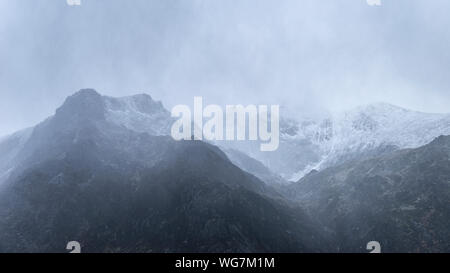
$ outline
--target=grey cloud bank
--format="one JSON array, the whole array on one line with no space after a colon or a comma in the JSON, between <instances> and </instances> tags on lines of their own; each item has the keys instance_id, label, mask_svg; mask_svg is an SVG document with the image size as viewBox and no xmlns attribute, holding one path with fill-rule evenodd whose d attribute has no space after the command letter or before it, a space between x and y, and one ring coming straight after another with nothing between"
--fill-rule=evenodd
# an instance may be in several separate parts
<instances>
[{"instance_id":1,"label":"grey cloud bank","mask_svg":"<svg viewBox=\"0 0 450 273\"><path fill-rule=\"evenodd\" d=\"M448 70L450 62L450 54L447 48L450 41L449 20L450 1L407 0L383 1L381 6L368 6L366 1L332 0L274 1L213 1L83 0L81 6L68 6L65 0L0 0L0 136L34 124L49 116L65 97L82 88L91 87L106 95L121 96L145 92L164 102L168 109L177 104L191 103L193 96L203 96L206 104L279 104L296 110L296 114L345 109L361 104L384 101L404 107L427 112L449 112L450 98Z\"/></svg>"}]
</instances>

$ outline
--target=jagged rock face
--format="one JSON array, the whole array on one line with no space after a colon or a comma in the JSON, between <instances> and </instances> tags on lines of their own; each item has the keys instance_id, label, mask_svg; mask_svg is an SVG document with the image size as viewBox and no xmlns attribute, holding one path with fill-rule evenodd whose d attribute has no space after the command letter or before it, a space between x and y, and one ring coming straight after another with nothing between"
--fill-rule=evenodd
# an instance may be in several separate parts
<instances>
[{"instance_id":1,"label":"jagged rock face","mask_svg":"<svg viewBox=\"0 0 450 273\"><path fill-rule=\"evenodd\" d=\"M319 172L312 173L285 189L287 195L301 203L329 230L336 243L336 251L352 252L357 251L365 252L365 243L375 240L381 243L383 252L450 252L450 232L448 228L450 221L450 136L441 136L429 144L419 148L403 150L384 156L367 160L348 163Z\"/></svg>"},{"instance_id":2,"label":"jagged rock face","mask_svg":"<svg viewBox=\"0 0 450 273\"><path fill-rule=\"evenodd\" d=\"M107 117L109 99L101 96L92 90L84 90L67 99L53 117L36 126L17 156L17 165L2 185L0 192L0 252L65 252L66 243L73 240L81 242L84 252L279 252L320 251L324 244L312 221L297 206L288 206L278 193L253 176L242 171L230 162L224 153L214 146L198 141L185 141L177 142L166 136L156 136L131 130L125 126L109 121Z\"/></svg>"}]
</instances>

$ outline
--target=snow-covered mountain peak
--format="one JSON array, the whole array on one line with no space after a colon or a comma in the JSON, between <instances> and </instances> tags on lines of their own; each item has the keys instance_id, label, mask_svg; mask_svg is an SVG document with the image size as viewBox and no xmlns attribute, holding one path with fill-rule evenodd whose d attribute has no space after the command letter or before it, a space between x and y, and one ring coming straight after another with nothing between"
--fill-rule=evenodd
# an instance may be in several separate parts
<instances>
[{"instance_id":1,"label":"snow-covered mountain peak","mask_svg":"<svg viewBox=\"0 0 450 273\"><path fill-rule=\"evenodd\" d=\"M152 135L168 135L170 132L170 127L173 122L169 111L165 109L161 102L153 100L150 95L144 94L138 94L138 95L116 98L108 97L104 97L106 113L106 119L111 122L120 125L137 132L146 132Z\"/></svg>"},{"instance_id":2,"label":"snow-covered mountain peak","mask_svg":"<svg viewBox=\"0 0 450 273\"><path fill-rule=\"evenodd\" d=\"M413 111L385 102L374 102L376 103L365 104L358 106L353 109L349 110L351 111L355 111L374 112L392 112L403 111L408 112Z\"/></svg>"},{"instance_id":3,"label":"snow-covered mountain peak","mask_svg":"<svg viewBox=\"0 0 450 273\"><path fill-rule=\"evenodd\" d=\"M367 142L386 142L403 147L412 147L426 144L439 135L438 132L447 133L450 126L450 114L439 114L425 113L406 109L387 103L375 103L362 106L346 111L330 113L326 118L320 119L299 119L298 121L293 119L282 119L281 124L281 135L286 139L307 139L316 144L322 144L326 142L336 143L338 141L347 141L354 143L355 139L359 139L356 143Z\"/></svg>"},{"instance_id":4,"label":"snow-covered mountain peak","mask_svg":"<svg viewBox=\"0 0 450 273\"><path fill-rule=\"evenodd\" d=\"M378 144L385 143L397 146L401 148L411 148L427 144L441 134L446 134L450 133L450 114L432 114L409 110L384 103L383 104L377 103L338 114L333 116L333 131L336 136L333 141L341 140L353 141L357 140L358 143L370 142L374 142Z\"/></svg>"},{"instance_id":5,"label":"snow-covered mountain peak","mask_svg":"<svg viewBox=\"0 0 450 273\"><path fill-rule=\"evenodd\" d=\"M155 114L163 112L168 113L168 112L164 107L160 101L154 101L150 95L146 94L137 94L137 95L115 98L110 97L106 97L107 105L109 110L120 110L140 113L147 114Z\"/></svg>"},{"instance_id":6,"label":"snow-covered mountain peak","mask_svg":"<svg viewBox=\"0 0 450 273\"><path fill-rule=\"evenodd\" d=\"M62 123L69 124L80 122L103 120L118 125L123 126L131 130L139 132L146 132L152 135L168 135L170 132L170 127L173 122L168 111L164 107L160 101L153 100L151 96L147 94L139 94L130 96L115 98L116 97L103 96L93 89L82 89L67 98L62 106L58 108L54 117Z\"/></svg>"},{"instance_id":7,"label":"snow-covered mountain peak","mask_svg":"<svg viewBox=\"0 0 450 273\"><path fill-rule=\"evenodd\" d=\"M290 117L282 114L280 121L280 146L278 150L272 153L261 153L254 148L251 143L236 145L234 148L244 152L262 162L274 172L289 180L296 181L314 169L320 170L333 165L350 160L375 156L398 149L419 147L425 145L440 135L450 135L450 114L436 114L426 113L410 110L387 103L373 103L345 111L337 112L323 112L320 117L304 116L300 114Z\"/></svg>"},{"instance_id":8,"label":"snow-covered mountain peak","mask_svg":"<svg viewBox=\"0 0 450 273\"><path fill-rule=\"evenodd\" d=\"M313 169L321 169L337 163L364 155L374 155L395 149L414 148L427 144L440 135L450 135L450 114L430 114L406 109L386 103L376 103L358 107L348 111L334 113L328 118L321 121L306 123L301 123L299 133L294 137L290 138L307 140L317 146L321 159L293 175L292 180L297 180Z\"/></svg>"}]
</instances>

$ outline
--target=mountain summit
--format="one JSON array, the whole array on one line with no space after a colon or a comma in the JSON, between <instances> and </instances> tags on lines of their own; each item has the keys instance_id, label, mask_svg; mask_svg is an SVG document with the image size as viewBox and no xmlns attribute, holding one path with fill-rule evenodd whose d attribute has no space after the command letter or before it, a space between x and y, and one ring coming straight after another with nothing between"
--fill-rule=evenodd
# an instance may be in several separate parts
<instances>
[{"instance_id":1,"label":"mountain summit","mask_svg":"<svg viewBox=\"0 0 450 273\"><path fill-rule=\"evenodd\" d=\"M214 146L200 141L175 141L169 136L158 134L163 131L155 119L166 116L167 112L160 103L153 101L150 96L144 95L120 98L105 97L92 90L82 90L67 99L54 115L36 126L29 132L16 135L0 143L0 149L7 151L9 161L8 172L3 176L0 191L0 252L65 252L67 242L76 240L82 244L84 252L282 252L319 251L323 243L320 233L300 207L288 205L280 194L255 177L243 171L233 164L221 150Z\"/></svg>"},{"instance_id":2,"label":"mountain summit","mask_svg":"<svg viewBox=\"0 0 450 273\"><path fill-rule=\"evenodd\" d=\"M93 89L82 89L73 95L67 98L62 106L56 110L55 118L64 120L66 122L71 122L93 120L102 120L106 119L108 121L135 131L146 132L152 135L169 135L172 121L170 117L170 113L164 108L161 102L155 101L148 94L142 94L117 98L102 96Z\"/></svg>"}]
</instances>

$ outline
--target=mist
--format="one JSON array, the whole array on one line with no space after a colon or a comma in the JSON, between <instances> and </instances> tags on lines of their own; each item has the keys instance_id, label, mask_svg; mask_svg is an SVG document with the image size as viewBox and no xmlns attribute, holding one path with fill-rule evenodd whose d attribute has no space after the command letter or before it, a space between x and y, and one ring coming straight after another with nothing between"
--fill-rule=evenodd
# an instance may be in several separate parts
<instances>
[{"instance_id":1,"label":"mist","mask_svg":"<svg viewBox=\"0 0 450 273\"><path fill-rule=\"evenodd\" d=\"M450 34L448 13L450 2L443 0L382 0L382 6L368 6L365 0L296 0L289 1L249 0L237 1L217 0L165 1L133 0L81 0L82 6L68 6L65 0L0 0L0 135L4 135L37 123L53 113L67 96L83 88L93 88L104 95L123 96L146 92L169 108L177 104L191 104L194 96L203 96L205 103L226 104L278 104L289 109L296 115L348 109L358 105L382 101L424 112L450 112L450 79L448 75Z\"/></svg>"}]
</instances>

